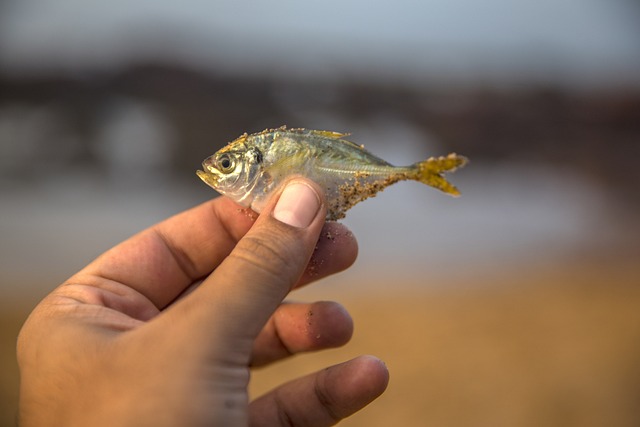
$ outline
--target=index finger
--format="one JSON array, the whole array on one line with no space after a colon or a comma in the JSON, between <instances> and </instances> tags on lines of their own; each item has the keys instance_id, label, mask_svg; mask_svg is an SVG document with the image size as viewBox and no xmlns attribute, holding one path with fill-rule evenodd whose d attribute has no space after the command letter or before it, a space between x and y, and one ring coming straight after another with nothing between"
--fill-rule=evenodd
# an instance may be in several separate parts
<instances>
[{"instance_id":1,"label":"index finger","mask_svg":"<svg viewBox=\"0 0 640 427\"><path fill-rule=\"evenodd\" d=\"M251 227L255 219L255 214L241 207L226 197L219 197L174 216L143 231L109 250L100 256L74 277L88 275L124 284L141 293L161 309L170 303L195 281L209 274L231 251L237 242Z\"/></svg>"}]
</instances>

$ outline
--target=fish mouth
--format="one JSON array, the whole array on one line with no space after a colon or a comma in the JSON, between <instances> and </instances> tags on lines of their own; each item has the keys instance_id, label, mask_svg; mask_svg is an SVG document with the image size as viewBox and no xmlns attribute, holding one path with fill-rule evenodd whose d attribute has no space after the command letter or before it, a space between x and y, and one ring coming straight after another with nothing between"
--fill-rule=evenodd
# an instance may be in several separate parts
<instances>
[{"instance_id":1,"label":"fish mouth","mask_svg":"<svg viewBox=\"0 0 640 427\"><path fill-rule=\"evenodd\" d=\"M217 186L219 178L217 175L206 171L207 167L203 164L203 170L197 170L196 173L198 177L208 185L213 188L215 189Z\"/></svg>"}]
</instances>

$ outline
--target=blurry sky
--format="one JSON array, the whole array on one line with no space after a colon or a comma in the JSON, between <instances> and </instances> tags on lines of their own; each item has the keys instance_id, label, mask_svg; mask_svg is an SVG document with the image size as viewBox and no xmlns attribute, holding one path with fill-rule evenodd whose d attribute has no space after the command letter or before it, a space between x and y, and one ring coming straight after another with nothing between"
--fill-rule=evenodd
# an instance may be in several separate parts
<instances>
[{"instance_id":1,"label":"blurry sky","mask_svg":"<svg viewBox=\"0 0 640 427\"><path fill-rule=\"evenodd\" d=\"M198 65L234 73L294 75L332 77L343 74L366 78L387 77L421 79L432 76L465 79L488 79L505 83L513 79L556 80L579 85L631 81L639 84L640 50L640 7L632 0L441 0L323 1L265 0L241 2L230 0L135 1L121 0L98 2L79 0L5 0L0 19L0 61L2 68L19 72L34 71L42 67L67 69L102 68L147 56L176 58Z\"/></svg>"}]
</instances>

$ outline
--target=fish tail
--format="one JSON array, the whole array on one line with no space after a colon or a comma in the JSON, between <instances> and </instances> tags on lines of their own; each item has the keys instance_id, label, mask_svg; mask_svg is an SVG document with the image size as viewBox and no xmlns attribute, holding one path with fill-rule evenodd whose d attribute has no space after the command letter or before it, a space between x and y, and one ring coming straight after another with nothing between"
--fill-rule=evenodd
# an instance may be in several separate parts
<instances>
[{"instance_id":1,"label":"fish tail","mask_svg":"<svg viewBox=\"0 0 640 427\"><path fill-rule=\"evenodd\" d=\"M466 157L451 153L450 155L435 158L433 157L421 162L414 164L413 168L416 172L415 179L423 183L438 189L448 194L455 196L460 196L460 191L454 185L447 181L443 175L446 172L452 172L459 168L464 166L468 161Z\"/></svg>"}]
</instances>

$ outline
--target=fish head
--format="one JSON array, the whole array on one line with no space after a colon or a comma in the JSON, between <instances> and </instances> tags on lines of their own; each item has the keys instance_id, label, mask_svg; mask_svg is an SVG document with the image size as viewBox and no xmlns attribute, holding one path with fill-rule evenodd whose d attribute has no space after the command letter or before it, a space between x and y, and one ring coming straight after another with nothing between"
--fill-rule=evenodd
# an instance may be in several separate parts
<instances>
[{"instance_id":1,"label":"fish head","mask_svg":"<svg viewBox=\"0 0 640 427\"><path fill-rule=\"evenodd\" d=\"M202 166L203 170L198 170L197 175L207 184L220 193L225 195L237 202L248 206L251 202L251 194L260 176L262 159L262 154L258 148L248 146L242 136L203 161Z\"/></svg>"}]
</instances>

